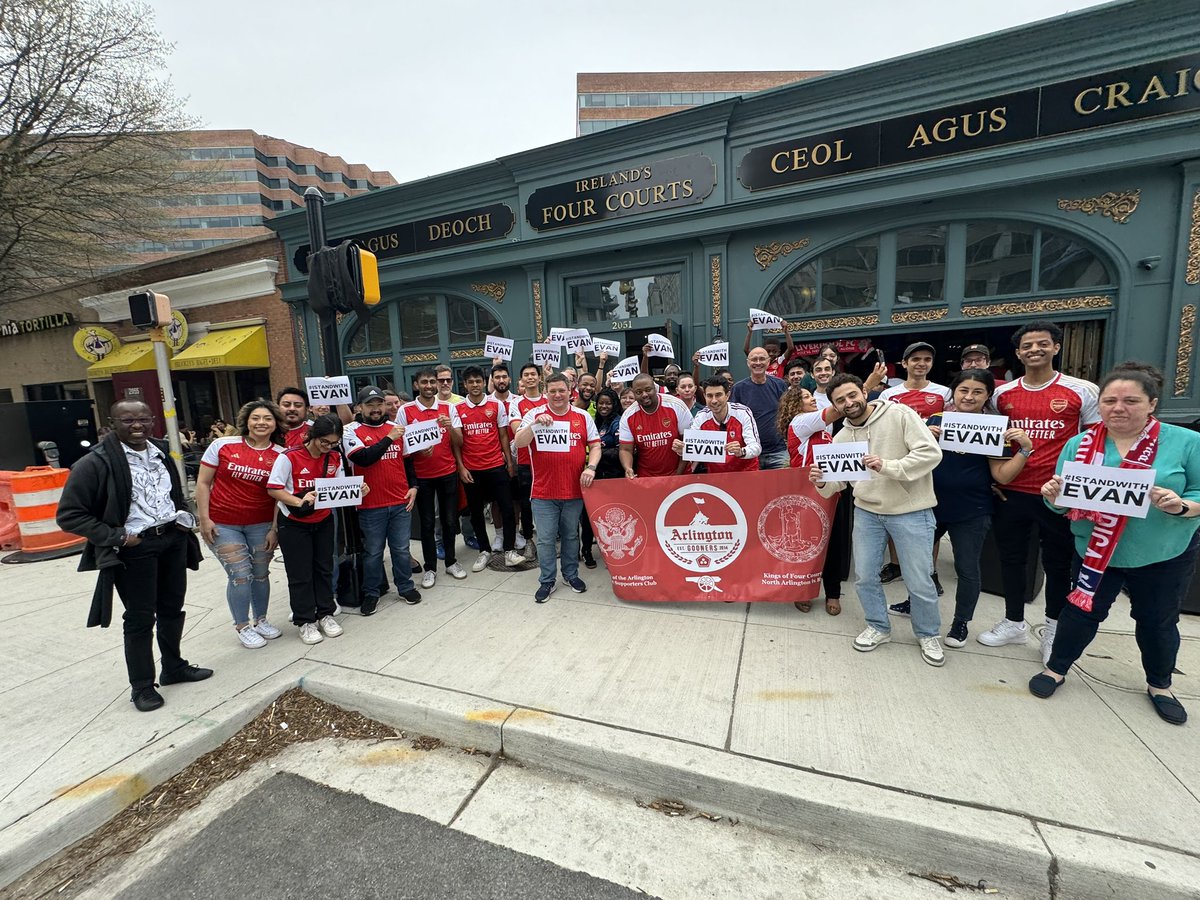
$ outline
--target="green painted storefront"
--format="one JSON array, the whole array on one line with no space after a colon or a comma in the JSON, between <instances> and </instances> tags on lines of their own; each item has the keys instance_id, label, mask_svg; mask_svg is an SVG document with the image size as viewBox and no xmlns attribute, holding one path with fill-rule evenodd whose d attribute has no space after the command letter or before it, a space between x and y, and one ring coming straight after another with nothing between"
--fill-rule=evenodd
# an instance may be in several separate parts
<instances>
[{"instance_id":1,"label":"green painted storefront","mask_svg":"<svg viewBox=\"0 0 1200 900\"><path fill-rule=\"evenodd\" d=\"M325 215L330 238L356 237L379 255L383 302L366 324L349 315L339 325L347 371L355 380L409 386L415 370L436 360L460 367L480 361L486 332L515 338L518 362L553 326L582 326L637 353L645 333L667 330L682 357L722 336L737 359L751 306L777 312L789 322L796 342L868 338L893 361L909 339L932 340L948 363L966 343L984 342L1011 361L1008 334L1023 320L1049 318L1067 329L1061 368L1089 378L1128 357L1154 362L1166 372L1164 412L1175 421L1200 417L1200 378L1193 370L1196 307L1200 302L1200 29L1192 2L1120 3L536 149L486 164L329 205ZM295 260L308 242L303 212L273 220L291 263L283 298L294 306L300 368L315 373L320 366L318 331Z\"/></svg>"}]
</instances>

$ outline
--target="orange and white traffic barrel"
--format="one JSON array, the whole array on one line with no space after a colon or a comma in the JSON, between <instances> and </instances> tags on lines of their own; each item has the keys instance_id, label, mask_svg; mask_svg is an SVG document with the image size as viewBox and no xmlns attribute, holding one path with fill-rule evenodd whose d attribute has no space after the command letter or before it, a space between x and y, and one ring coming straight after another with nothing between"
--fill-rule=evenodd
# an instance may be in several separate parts
<instances>
[{"instance_id":1,"label":"orange and white traffic barrel","mask_svg":"<svg viewBox=\"0 0 1200 900\"><path fill-rule=\"evenodd\" d=\"M14 505L11 484L11 477L19 473L9 470L0 470L0 551L17 550L20 546L20 533Z\"/></svg>"},{"instance_id":2,"label":"orange and white traffic barrel","mask_svg":"<svg viewBox=\"0 0 1200 900\"><path fill-rule=\"evenodd\" d=\"M10 479L14 506L20 535L20 551L3 558L4 563L32 562L58 558L82 552L87 539L61 531L55 520L58 505L69 473L67 469L48 467L28 467L22 472L13 473Z\"/></svg>"}]
</instances>

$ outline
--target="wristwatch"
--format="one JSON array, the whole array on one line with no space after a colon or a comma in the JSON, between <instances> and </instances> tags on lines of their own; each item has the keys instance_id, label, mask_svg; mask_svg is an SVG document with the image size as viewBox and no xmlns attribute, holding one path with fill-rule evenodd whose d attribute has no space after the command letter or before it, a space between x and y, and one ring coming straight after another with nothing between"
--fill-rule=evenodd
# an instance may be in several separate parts
<instances>
[{"instance_id":1,"label":"wristwatch","mask_svg":"<svg viewBox=\"0 0 1200 900\"><path fill-rule=\"evenodd\" d=\"M1023 448L1019 448L1017 452L1028 459L1032 455L1033 451L1032 448L1028 450Z\"/></svg>"},{"instance_id":2,"label":"wristwatch","mask_svg":"<svg viewBox=\"0 0 1200 900\"><path fill-rule=\"evenodd\" d=\"M594 472L595 472L597 467L593 464L589 464L585 466L585 470L590 470Z\"/></svg>"}]
</instances>

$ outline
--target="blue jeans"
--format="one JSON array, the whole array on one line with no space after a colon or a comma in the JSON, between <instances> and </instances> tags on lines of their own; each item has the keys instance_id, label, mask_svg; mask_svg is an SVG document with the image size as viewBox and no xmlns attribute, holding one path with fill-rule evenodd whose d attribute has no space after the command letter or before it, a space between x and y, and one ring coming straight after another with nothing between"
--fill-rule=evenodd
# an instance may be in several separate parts
<instances>
[{"instance_id":1,"label":"blue jeans","mask_svg":"<svg viewBox=\"0 0 1200 900\"><path fill-rule=\"evenodd\" d=\"M391 558L393 583L397 592L401 594L414 589L410 561L411 513L402 505L358 510L358 519L364 547L363 574L363 596L378 598L384 577L383 552L386 542Z\"/></svg>"},{"instance_id":2,"label":"blue jeans","mask_svg":"<svg viewBox=\"0 0 1200 900\"><path fill-rule=\"evenodd\" d=\"M760 453L759 462L760 469L777 469L788 468L790 464L790 458L786 446L784 449Z\"/></svg>"},{"instance_id":3,"label":"blue jeans","mask_svg":"<svg viewBox=\"0 0 1200 900\"><path fill-rule=\"evenodd\" d=\"M215 545L210 548L228 575L227 602L235 625L247 624L267 615L270 588L268 570L273 553L263 549L267 534L274 524L270 522L241 526L214 523L217 535ZM254 619L249 618L253 607Z\"/></svg>"},{"instance_id":4,"label":"blue jeans","mask_svg":"<svg viewBox=\"0 0 1200 900\"><path fill-rule=\"evenodd\" d=\"M533 498L531 504L536 531L541 585L554 584L556 576L555 540L557 536L561 547L561 570L564 580L569 580L578 576L579 535L579 522L583 508L583 499L553 500Z\"/></svg>"},{"instance_id":5,"label":"blue jeans","mask_svg":"<svg viewBox=\"0 0 1200 900\"><path fill-rule=\"evenodd\" d=\"M982 549L991 524L991 515L984 515L939 526L936 534L949 533L954 557L954 566L957 579L956 598L954 617L968 623L972 620L982 585L980 563ZM907 583L907 571L904 577Z\"/></svg>"},{"instance_id":6,"label":"blue jeans","mask_svg":"<svg viewBox=\"0 0 1200 900\"><path fill-rule=\"evenodd\" d=\"M911 619L913 631L918 637L933 637L939 634L941 624L936 592L931 578L933 537L935 529L935 518L932 509L892 515L877 514L857 507L854 513L853 540L857 594L862 605L867 623L878 630L886 633L891 631L885 595L879 576L889 537L893 541L911 601Z\"/></svg>"}]
</instances>

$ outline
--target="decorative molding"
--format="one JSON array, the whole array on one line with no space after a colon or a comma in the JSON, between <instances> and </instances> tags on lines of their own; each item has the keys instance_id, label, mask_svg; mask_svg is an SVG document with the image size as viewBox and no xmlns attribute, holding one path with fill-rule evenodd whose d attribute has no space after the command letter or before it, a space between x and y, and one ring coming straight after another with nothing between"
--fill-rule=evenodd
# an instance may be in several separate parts
<instances>
[{"instance_id":1,"label":"decorative molding","mask_svg":"<svg viewBox=\"0 0 1200 900\"><path fill-rule=\"evenodd\" d=\"M942 308L913 310L891 314L891 322L895 324L914 323L936 321L945 318L949 312L947 306Z\"/></svg>"},{"instance_id":2,"label":"decorative molding","mask_svg":"<svg viewBox=\"0 0 1200 900\"><path fill-rule=\"evenodd\" d=\"M1177 397L1186 395L1190 387L1190 369L1193 352L1193 333L1196 316L1196 305L1188 304L1182 308L1180 316L1175 376L1175 384L1173 395Z\"/></svg>"},{"instance_id":3,"label":"decorative molding","mask_svg":"<svg viewBox=\"0 0 1200 900\"><path fill-rule=\"evenodd\" d=\"M346 368L359 368L379 366L391 366L393 362L393 357L389 355L385 356L368 357L353 359L349 359L345 361Z\"/></svg>"},{"instance_id":4,"label":"decorative molding","mask_svg":"<svg viewBox=\"0 0 1200 900\"><path fill-rule=\"evenodd\" d=\"M429 362L437 362L440 356L436 353L416 353L405 355L402 359L402 363L407 364Z\"/></svg>"},{"instance_id":5,"label":"decorative molding","mask_svg":"<svg viewBox=\"0 0 1200 900\"><path fill-rule=\"evenodd\" d=\"M471 290L494 299L498 303L503 302L507 291L507 281L472 283L470 286Z\"/></svg>"},{"instance_id":6,"label":"decorative molding","mask_svg":"<svg viewBox=\"0 0 1200 900\"><path fill-rule=\"evenodd\" d=\"M962 311L963 316L971 318L1020 315L1035 313L1044 313L1063 312L1094 309L1110 309L1114 306L1112 297L1107 295L1089 296L971 306L963 306Z\"/></svg>"},{"instance_id":7,"label":"decorative molding","mask_svg":"<svg viewBox=\"0 0 1200 900\"><path fill-rule=\"evenodd\" d=\"M1060 210L1082 212L1090 216L1097 212L1119 224L1126 224L1137 208L1140 200L1140 189L1130 191L1108 192L1096 197L1073 199L1059 199L1057 205Z\"/></svg>"},{"instance_id":8,"label":"decorative molding","mask_svg":"<svg viewBox=\"0 0 1200 900\"><path fill-rule=\"evenodd\" d=\"M780 258L788 255L796 250L806 247L810 244L810 239L802 238L793 242L784 242L774 241L765 245L756 245L753 250L753 255L761 270L765 270Z\"/></svg>"},{"instance_id":9,"label":"decorative molding","mask_svg":"<svg viewBox=\"0 0 1200 900\"><path fill-rule=\"evenodd\" d=\"M173 309L184 311L194 308L272 295L276 293L276 278L279 268L278 260L261 259L200 273L139 286L131 286L127 289L79 299L79 304L95 311L101 324L129 320L128 296L140 289L151 290L169 295Z\"/></svg>"},{"instance_id":10,"label":"decorative molding","mask_svg":"<svg viewBox=\"0 0 1200 900\"><path fill-rule=\"evenodd\" d=\"M855 327L873 326L879 324L879 318L878 314L819 319L806 319L791 323L785 323L790 331L812 332Z\"/></svg>"},{"instance_id":11,"label":"decorative molding","mask_svg":"<svg viewBox=\"0 0 1200 900\"><path fill-rule=\"evenodd\" d=\"M721 313L722 295L721 272L721 256L715 254L710 256L711 286L712 325L715 330L719 330L721 326L722 311Z\"/></svg>"},{"instance_id":12,"label":"decorative molding","mask_svg":"<svg viewBox=\"0 0 1200 900\"><path fill-rule=\"evenodd\" d=\"M452 359L482 358L484 354L484 349L482 346L477 348L453 350L450 355Z\"/></svg>"},{"instance_id":13,"label":"decorative molding","mask_svg":"<svg viewBox=\"0 0 1200 900\"><path fill-rule=\"evenodd\" d=\"M294 308L293 317L293 323L296 336L300 359L302 366L307 366L309 362L309 355L306 336L306 327L303 315L298 310Z\"/></svg>"},{"instance_id":14,"label":"decorative molding","mask_svg":"<svg viewBox=\"0 0 1200 900\"><path fill-rule=\"evenodd\" d=\"M542 343L544 339L543 320L542 297L542 288L540 279L534 279L531 286L535 319L535 335L538 343Z\"/></svg>"},{"instance_id":15,"label":"decorative molding","mask_svg":"<svg viewBox=\"0 0 1200 900\"><path fill-rule=\"evenodd\" d=\"M1200 284L1200 190L1196 190L1193 197L1191 215L1191 223L1189 232L1188 251L1185 272L1185 282L1190 285Z\"/></svg>"}]
</instances>

